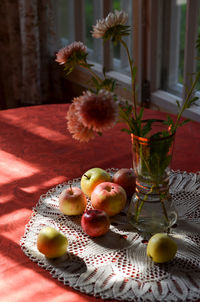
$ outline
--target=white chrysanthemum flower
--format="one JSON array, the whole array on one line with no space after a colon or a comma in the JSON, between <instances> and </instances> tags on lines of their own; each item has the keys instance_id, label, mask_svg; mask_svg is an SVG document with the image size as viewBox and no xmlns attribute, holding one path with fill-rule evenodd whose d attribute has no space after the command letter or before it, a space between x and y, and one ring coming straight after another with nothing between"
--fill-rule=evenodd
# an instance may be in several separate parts
<instances>
[{"instance_id":1,"label":"white chrysanthemum flower","mask_svg":"<svg viewBox=\"0 0 200 302\"><path fill-rule=\"evenodd\" d=\"M98 20L95 26L93 26L92 36L95 38L103 38L108 29L109 29L118 25L125 25L128 19L128 14L122 11L117 11L117 10L113 13L109 13L107 17L104 19L102 19Z\"/></svg>"}]
</instances>

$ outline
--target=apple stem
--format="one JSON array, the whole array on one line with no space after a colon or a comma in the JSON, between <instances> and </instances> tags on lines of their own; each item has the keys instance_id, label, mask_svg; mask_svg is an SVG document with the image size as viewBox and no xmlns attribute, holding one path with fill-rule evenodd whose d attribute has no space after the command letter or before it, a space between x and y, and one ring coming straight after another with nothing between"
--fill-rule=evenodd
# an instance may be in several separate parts
<instances>
[{"instance_id":1,"label":"apple stem","mask_svg":"<svg viewBox=\"0 0 200 302\"><path fill-rule=\"evenodd\" d=\"M84 176L88 179L90 179L85 173Z\"/></svg>"},{"instance_id":2,"label":"apple stem","mask_svg":"<svg viewBox=\"0 0 200 302\"><path fill-rule=\"evenodd\" d=\"M70 184L71 195L72 193L73 195L72 185Z\"/></svg>"}]
</instances>

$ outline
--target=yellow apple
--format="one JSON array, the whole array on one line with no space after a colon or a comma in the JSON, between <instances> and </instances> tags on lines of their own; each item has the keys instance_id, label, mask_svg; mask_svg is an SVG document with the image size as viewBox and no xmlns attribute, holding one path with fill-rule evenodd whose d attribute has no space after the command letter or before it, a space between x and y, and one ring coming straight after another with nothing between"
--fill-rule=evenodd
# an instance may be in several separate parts
<instances>
[{"instance_id":1,"label":"yellow apple","mask_svg":"<svg viewBox=\"0 0 200 302\"><path fill-rule=\"evenodd\" d=\"M169 261L173 259L177 251L177 245L175 241L168 235L165 233L158 233L154 235L153 235L150 239L147 246L147 256L149 256L154 262L159 263L164 263Z\"/></svg>"},{"instance_id":2,"label":"yellow apple","mask_svg":"<svg viewBox=\"0 0 200 302\"><path fill-rule=\"evenodd\" d=\"M68 245L68 241L66 237L54 228L50 227L46 227L42 228L38 235L37 240L37 246L38 250L48 258L55 258L60 257L65 254Z\"/></svg>"},{"instance_id":3,"label":"yellow apple","mask_svg":"<svg viewBox=\"0 0 200 302\"><path fill-rule=\"evenodd\" d=\"M91 194L95 187L99 184L103 182L107 182L111 181L111 177L109 173L106 171L100 168L93 168L84 173L81 179L81 188L84 193L85 194L89 197L91 197Z\"/></svg>"},{"instance_id":4,"label":"yellow apple","mask_svg":"<svg viewBox=\"0 0 200 302\"><path fill-rule=\"evenodd\" d=\"M82 191L79 187L71 187L71 186L68 188L63 190L59 197L59 207L61 212L66 215L79 215L83 214L84 210L86 209L87 201L85 194Z\"/></svg>"}]
</instances>

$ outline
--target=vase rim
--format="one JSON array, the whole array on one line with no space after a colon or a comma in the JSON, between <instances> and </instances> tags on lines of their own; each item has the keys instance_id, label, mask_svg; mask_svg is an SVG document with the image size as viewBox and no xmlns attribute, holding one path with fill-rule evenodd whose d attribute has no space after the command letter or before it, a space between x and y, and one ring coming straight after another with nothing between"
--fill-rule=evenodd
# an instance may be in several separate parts
<instances>
[{"instance_id":1,"label":"vase rim","mask_svg":"<svg viewBox=\"0 0 200 302\"><path fill-rule=\"evenodd\" d=\"M171 133L170 132L171 128L172 127L168 126L169 135L161 138L148 138L136 135L133 133L131 133L131 137L145 143L160 141L168 139L174 136L175 136L176 132L177 131L175 131ZM155 123L157 122L162 123L166 120L158 119L152 119ZM144 119L146 120L142 120L142 123L147 121L150 119Z\"/></svg>"}]
</instances>

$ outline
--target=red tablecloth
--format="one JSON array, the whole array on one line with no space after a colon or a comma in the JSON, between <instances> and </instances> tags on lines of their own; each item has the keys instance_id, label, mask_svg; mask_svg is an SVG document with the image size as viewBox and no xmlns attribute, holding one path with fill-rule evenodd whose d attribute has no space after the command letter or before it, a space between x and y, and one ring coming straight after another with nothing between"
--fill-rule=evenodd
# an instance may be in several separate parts
<instances>
[{"instance_id":1,"label":"red tablecloth","mask_svg":"<svg viewBox=\"0 0 200 302\"><path fill-rule=\"evenodd\" d=\"M30 217L32 208L37 202L41 194L45 193L52 187L67 180L79 177L90 168L95 167L107 168L112 167L119 168L132 166L131 148L130 137L125 133L120 131L120 125L104 133L102 137L98 137L88 144L82 144L72 139L66 128L65 116L69 105L46 105L13 109L0 111L0 204L1 208L0 215L0 256L0 302L6 302L23 302L29 300L36 302L85 301L102 301L78 292L64 285L50 276L48 272L29 260L21 250L19 243L21 237L24 233L24 228ZM173 157L172 168L190 172L200 171L200 123L190 122L177 131ZM145 118L150 117L163 118L166 114L145 110Z\"/></svg>"}]
</instances>

